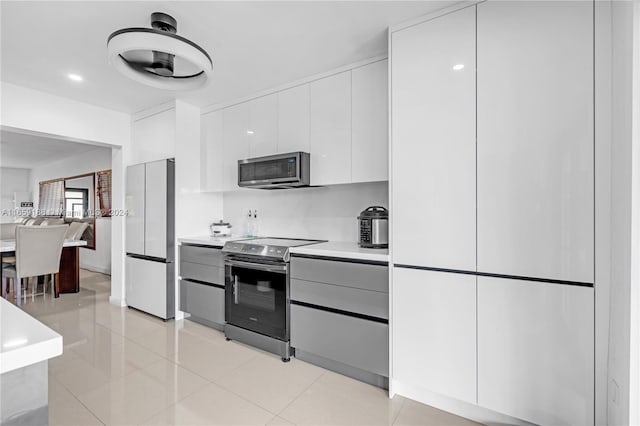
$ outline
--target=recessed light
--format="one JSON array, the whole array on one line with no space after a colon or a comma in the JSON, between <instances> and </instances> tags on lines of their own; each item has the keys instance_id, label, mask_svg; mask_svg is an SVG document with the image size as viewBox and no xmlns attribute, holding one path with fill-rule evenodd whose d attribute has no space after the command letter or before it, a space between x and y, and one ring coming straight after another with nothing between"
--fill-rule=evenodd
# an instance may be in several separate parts
<instances>
[{"instance_id":1,"label":"recessed light","mask_svg":"<svg viewBox=\"0 0 640 426\"><path fill-rule=\"evenodd\" d=\"M453 70L458 71L458 70L462 70L464 68L464 64L457 64L453 66Z\"/></svg>"},{"instance_id":2,"label":"recessed light","mask_svg":"<svg viewBox=\"0 0 640 426\"><path fill-rule=\"evenodd\" d=\"M251 135L255 133L254 132L253 130L247 130L247 134Z\"/></svg>"},{"instance_id":3,"label":"recessed light","mask_svg":"<svg viewBox=\"0 0 640 426\"><path fill-rule=\"evenodd\" d=\"M82 81L83 81L83 77L77 74L71 73L70 73L67 75L70 80L79 82Z\"/></svg>"}]
</instances>

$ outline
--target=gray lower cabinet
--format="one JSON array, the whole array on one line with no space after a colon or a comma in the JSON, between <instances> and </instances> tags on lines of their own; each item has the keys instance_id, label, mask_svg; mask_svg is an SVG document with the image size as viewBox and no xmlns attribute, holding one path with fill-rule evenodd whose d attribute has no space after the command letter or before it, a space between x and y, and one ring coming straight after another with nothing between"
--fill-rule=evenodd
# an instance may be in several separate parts
<instances>
[{"instance_id":1,"label":"gray lower cabinet","mask_svg":"<svg viewBox=\"0 0 640 426\"><path fill-rule=\"evenodd\" d=\"M217 248L183 244L180 248L180 297L179 302L180 310L190 315L189 319L217 329L223 329L225 322L225 305L224 272L221 249Z\"/></svg>"},{"instance_id":2,"label":"gray lower cabinet","mask_svg":"<svg viewBox=\"0 0 640 426\"><path fill-rule=\"evenodd\" d=\"M191 319L209 326L220 329L225 323L225 289L203 283L180 279L180 310L191 315Z\"/></svg>"},{"instance_id":3,"label":"gray lower cabinet","mask_svg":"<svg viewBox=\"0 0 640 426\"><path fill-rule=\"evenodd\" d=\"M388 266L381 264L373 264L313 258L292 257L291 262L290 314L291 346L295 348L295 356L307 361L375 385L386 388L388 384L389 349L388 326Z\"/></svg>"}]
</instances>

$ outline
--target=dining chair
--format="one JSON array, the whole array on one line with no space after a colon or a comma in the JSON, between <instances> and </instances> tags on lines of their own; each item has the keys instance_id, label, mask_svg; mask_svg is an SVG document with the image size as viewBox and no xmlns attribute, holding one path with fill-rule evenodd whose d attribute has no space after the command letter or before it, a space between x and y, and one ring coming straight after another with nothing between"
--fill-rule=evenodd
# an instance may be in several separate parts
<instances>
[{"instance_id":1,"label":"dining chair","mask_svg":"<svg viewBox=\"0 0 640 426\"><path fill-rule=\"evenodd\" d=\"M65 224L64 221L64 219L60 218L45 218L40 224L40 226L44 226L61 225Z\"/></svg>"},{"instance_id":2,"label":"dining chair","mask_svg":"<svg viewBox=\"0 0 640 426\"><path fill-rule=\"evenodd\" d=\"M6 280L11 279L14 284L14 292L17 304L20 305L22 279L50 274L53 278L53 292L57 295L59 285L58 277L61 255L67 229L67 225L55 225L53 226L16 226L16 265L3 265L2 270L3 278L2 289L6 296ZM31 291L35 296L35 284ZM43 287L43 295L47 289ZM24 295L26 301L26 291Z\"/></svg>"},{"instance_id":3,"label":"dining chair","mask_svg":"<svg viewBox=\"0 0 640 426\"><path fill-rule=\"evenodd\" d=\"M84 222L71 222L67 231L65 238L69 240L80 240L88 226L88 224Z\"/></svg>"}]
</instances>

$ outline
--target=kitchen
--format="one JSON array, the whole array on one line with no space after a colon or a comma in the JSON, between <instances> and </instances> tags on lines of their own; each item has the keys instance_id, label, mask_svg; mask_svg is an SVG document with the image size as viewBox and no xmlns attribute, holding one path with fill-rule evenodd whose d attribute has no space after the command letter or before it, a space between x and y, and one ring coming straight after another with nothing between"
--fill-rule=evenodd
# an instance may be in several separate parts
<instances>
[{"instance_id":1,"label":"kitchen","mask_svg":"<svg viewBox=\"0 0 640 426\"><path fill-rule=\"evenodd\" d=\"M243 16L242 26L262 25L259 10L292 34L321 33L322 16L337 7L348 16L368 15L375 44L358 43L358 55L348 55L339 38L364 40L346 30L352 23L337 19L329 40L307 40L315 48L300 62L301 45L294 49L278 37L285 48L270 51L279 67L278 79L267 79L274 71L255 72L245 63L272 64L244 39L237 39L236 49L256 54L242 58L224 51L221 39L205 46L195 16L204 14L193 4L165 11L179 18L178 33L202 45L214 57L213 86L223 94L202 98L187 92L168 100L166 93L128 80L107 64L104 44L109 33L128 26L148 27L150 8L141 3L131 7L137 18L112 11L85 40L105 63L98 72L116 81L97 103L89 76L87 93L41 82L27 67L18 72L3 64L20 62L3 39L2 128L87 140L112 147L113 209L127 210L126 169L131 165L175 158L175 282L173 297L176 323L182 321L186 302L179 277L226 287L227 272L223 280L181 275L182 262L220 273L224 250L204 263L182 253L185 247L205 245L219 251L224 246L202 243L213 220L229 221L236 236L243 238L249 209L257 217L259 236L328 241L334 245L321 252L312 245L290 248L291 347L297 338L310 363L389 389L389 395L409 398L482 423L632 424L634 378L630 379L636 326L630 320L636 308L626 305L635 291L630 276L636 262L631 262L631 163L631 112L632 28L632 2L578 3L571 9L492 2L457 6L444 3L380 4L376 7L364 4L295 6L292 12L280 4L220 5L214 27L225 28L224 18ZM310 153L310 187L272 191L237 188L238 160L294 152ZM386 371L357 352L368 346L341 351L335 341L323 345L296 330L296 314L300 324L329 326L336 315L369 322L365 342L374 341L379 325L388 326ZM112 219L111 306L126 306L130 284L126 277L126 219ZM369 206L388 207L390 255L380 261L384 249L358 249L360 213ZM60 5L3 6L3 29L22 41L19 50L28 51L45 42L6 21L27 22L30 13L57 16ZM346 267L387 268L386 286L376 279L357 282L366 272L346 272L347 278L333 276ZM540 22L547 26L548 37L536 42ZM509 37L515 30L505 22L516 22L521 38ZM39 16L32 25L47 28L48 22ZM428 140L447 139L448 145L428 144ZM320 61L330 44L332 59ZM424 93L433 93L437 103L425 101ZM300 12L298 24L284 18ZM442 67L432 69L433 58L440 58ZM128 110L115 108L129 98ZM332 330L356 330L337 324ZM555 404L540 397L554 394ZM225 69L225 59L238 65ZM279 31L264 32L267 40Z\"/></svg>"}]
</instances>

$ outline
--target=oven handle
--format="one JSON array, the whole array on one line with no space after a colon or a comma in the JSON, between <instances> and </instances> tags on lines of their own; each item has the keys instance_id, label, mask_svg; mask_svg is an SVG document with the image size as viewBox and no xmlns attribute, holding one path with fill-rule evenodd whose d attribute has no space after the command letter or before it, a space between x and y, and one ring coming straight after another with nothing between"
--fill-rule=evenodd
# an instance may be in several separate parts
<instances>
[{"instance_id":1,"label":"oven handle","mask_svg":"<svg viewBox=\"0 0 640 426\"><path fill-rule=\"evenodd\" d=\"M236 274L234 277L234 285L233 289L234 297L234 302L237 306L238 302L238 277Z\"/></svg>"},{"instance_id":2,"label":"oven handle","mask_svg":"<svg viewBox=\"0 0 640 426\"><path fill-rule=\"evenodd\" d=\"M286 274L287 270L287 265L273 265L257 263L235 260L225 259L225 265L234 266L245 267L243 268L265 271L270 272Z\"/></svg>"}]
</instances>

